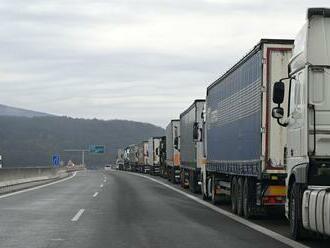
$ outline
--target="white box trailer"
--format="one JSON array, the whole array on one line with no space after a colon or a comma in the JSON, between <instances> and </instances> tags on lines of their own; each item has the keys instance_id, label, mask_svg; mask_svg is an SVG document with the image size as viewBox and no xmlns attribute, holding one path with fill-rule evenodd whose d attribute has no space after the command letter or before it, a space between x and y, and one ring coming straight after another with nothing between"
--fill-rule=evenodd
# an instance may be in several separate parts
<instances>
[{"instance_id":1,"label":"white box trailer","mask_svg":"<svg viewBox=\"0 0 330 248\"><path fill-rule=\"evenodd\" d=\"M278 126L275 120L271 118L270 109L274 106L271 95L273 83L288 74L288 62L292 54L293 40L262 39L248 54L216 81L208 87L206 99L206 137L205 141L207 161L205 166L201 169L203 177L202 183L203 197L212 199L215 204L225 198L231 198L232 212L247 218L260 212L275 207L284 208L286 192L285 183L286 174L284 156L286 140L286 132L285 128Z\"/></svg>"},{"instance_id":2,"label":"white box trailer","mask_svg":"<svg viewBox=\"0 0 330 248\"><path fill-rule=\"evenodd\" d=\"M203 119L203 113L205 102L205 100L199 99L193 102L191 106L183 112L180 116L180 143L181 163L180 161L181 174L180 178L182 187L188 187L194 193L200 192L200 180L200 174L201 164L205 162L202 139Z\"/></svg>"},{"instance_id":3,"label":"white box trailer","mask_svg":"<svg viewBox=\"0 0 330 248\"><path fill-rule=\"evenodd\" d=\"M146 168L145 168L147 156L148 141L144 141L138 144L138 169L137 171L142 173L146 173Z\"/></svg>"},{"instance_id":4,"label":"white box trailer","mask_svg":"<svg viewBox=\"0 0 330 248\"><path fill-rule=\"evenodd\" d=\"M290 223L292 236L296 239L304 238L309 230L324 235L330 235L330 9L320 8L312 8L307 10L307 21L296 38L292 57L289 64L289 74L274 85L273 100L277 106L273 108L272 115L279 125L286 129L287 141L285 157L288 176L286 180L287 190L286 213Z\"/></svg>"},{"instance_id":5,"label":"white box trailer","mask_svg":"<svg viewBox=\"0 0 330 248\"><path fill-rule=\"evenodd\" d=\"M176 119L177 120L171 120L167 127L166 128L166 169L169 181L173 183L179 183L180 181L180 120Z\"/></svg>"},{"instance_id":6,"label":"white box trailer","mask_svg":"<svg viewBox=\"0 0 330 248\"><path fill-rule=\"evenodd\" d=\"M148 142L150 165L150 174L153 175L159 175L160 173L161 159L161 155L160 150L161 152L161 147L162 137L151 137Z\"/></svg>"}]
</instances>

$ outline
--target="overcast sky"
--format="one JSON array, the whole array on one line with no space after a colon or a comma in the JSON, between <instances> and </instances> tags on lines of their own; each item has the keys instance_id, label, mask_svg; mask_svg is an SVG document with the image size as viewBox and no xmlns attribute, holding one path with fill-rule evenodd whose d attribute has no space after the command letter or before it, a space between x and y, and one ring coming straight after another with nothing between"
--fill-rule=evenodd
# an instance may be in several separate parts
<instances>
[{"instance_id":1,"label":"overcast sky","mask_svg":"<svg viewBox=\"0 0 330 248\"><path fill-rule=\"evenodd\" d=\"M165 127L169 120L175 118L197 98L205 98L206 87L251 49L262 38L293 38L305 21L307 7L330 6L329 0L182 0L16 0L0 0L0 103L8 105L61 115L76 117L108 119L125 119L148 122Z\"/></svg>"}]
</instances>

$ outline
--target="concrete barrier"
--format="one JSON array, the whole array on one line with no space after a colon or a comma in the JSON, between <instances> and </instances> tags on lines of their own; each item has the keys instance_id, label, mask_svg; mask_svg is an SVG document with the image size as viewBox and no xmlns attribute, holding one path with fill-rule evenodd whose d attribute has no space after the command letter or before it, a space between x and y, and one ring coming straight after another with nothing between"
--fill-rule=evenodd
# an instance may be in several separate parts
<instances>
[{"instance_id":1,"label":"concrete barrier","mask_svg":"<svg viewBox=\"0 0 330 248\"><path fill-rule=\"evenodd\" d=\"M64 168L39 167L33 167L31 168L4 168L0 169L0 193L6 193L24 188L33 186L37 184L39 185L45 183L49 181L58 179L63 178L69 175L69 172Z\"/></svg>"}]
</instances>

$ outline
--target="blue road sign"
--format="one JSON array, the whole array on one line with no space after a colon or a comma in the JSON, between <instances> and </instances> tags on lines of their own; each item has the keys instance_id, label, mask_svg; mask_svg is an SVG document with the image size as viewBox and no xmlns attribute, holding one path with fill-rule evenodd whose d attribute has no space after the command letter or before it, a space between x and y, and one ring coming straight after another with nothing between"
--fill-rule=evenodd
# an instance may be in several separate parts
<instances>
[{"instance_id":1,"label":"blue road sign","mask_svg":"<svg viewBox=\"0 0 330 248\"><path fill-rule=\"evenodd\" d=\"M56 154L52 156L52 163L54 167L57 166L61 165L60 164L60 156Z\"/></svg>"}]
</instances>

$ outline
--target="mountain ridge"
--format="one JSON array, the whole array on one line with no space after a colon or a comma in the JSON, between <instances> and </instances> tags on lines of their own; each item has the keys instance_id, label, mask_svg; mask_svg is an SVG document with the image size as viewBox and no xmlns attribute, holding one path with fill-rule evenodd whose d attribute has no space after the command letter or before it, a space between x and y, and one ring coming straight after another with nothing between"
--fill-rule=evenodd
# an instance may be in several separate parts
<instances>
[{"instance_id":1,"label":"mountain ridge","mask_svg":"<svg viewBox=\"0 0 330 248\"><path fill-rule=\"evenodd\" d=\"M53 115L46 113L30 110L22 108L14 107L2 104L0 104L0 116L9 116L26 117L30 118L32 117L49 116L53 116Z\"/></svg>"},{"instance_id":2,"label":"mountain ridge","mask_svg":"<svg viewBox=\"0 0 330 248\"><path fill-rule=\"evenodd\" d=\"M76 118L51 115L44 113L26 110L22 112L19 111L10 115L1 113L1 104L0 107L0 153L4 167L16 167L51 166L51 158L53 154L60 154L63 161L71 160L78 164L81 162L81 154L65 152L68 149L88 149L90 144L105 145L107 152L103 155L86 154L85 161L89 167L100 167L116 160L116 156L118 148L123 148L131 144L137 144L154 136L161 136L165 135L165 130L161 127L152 124L135 121L114 119L115 120L107 120Z\"/></svg>"}]
</instances>

